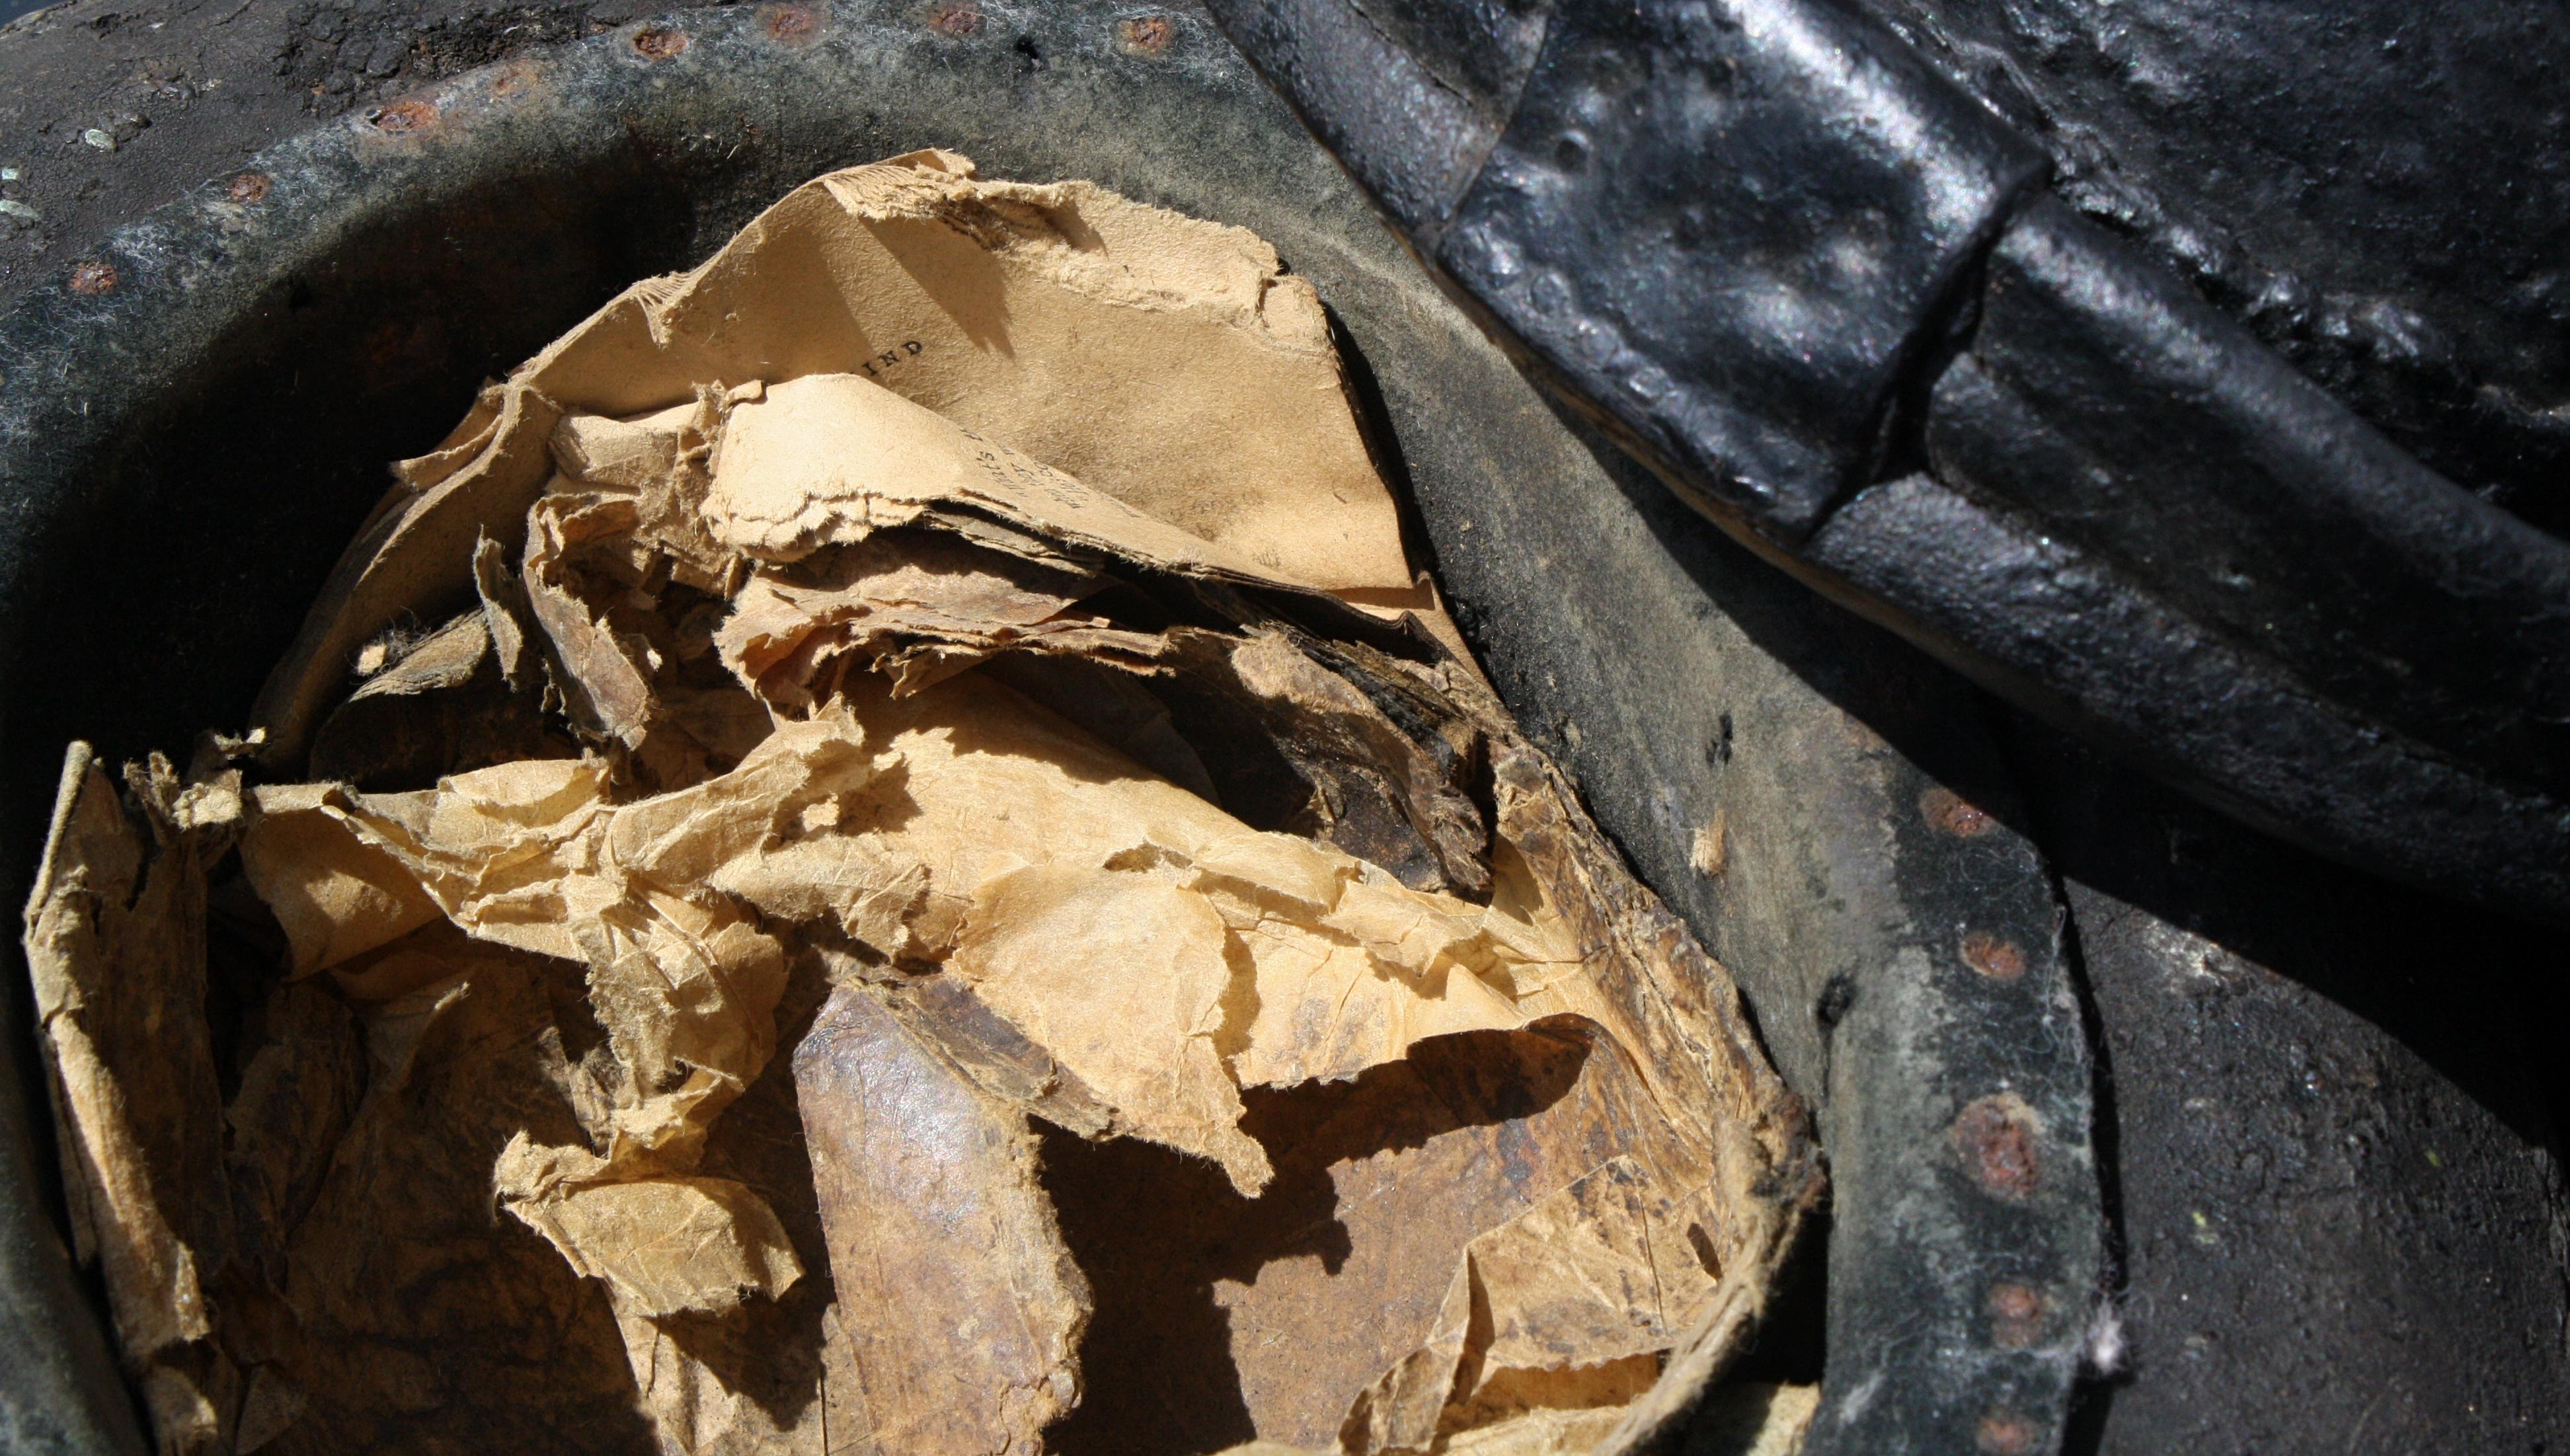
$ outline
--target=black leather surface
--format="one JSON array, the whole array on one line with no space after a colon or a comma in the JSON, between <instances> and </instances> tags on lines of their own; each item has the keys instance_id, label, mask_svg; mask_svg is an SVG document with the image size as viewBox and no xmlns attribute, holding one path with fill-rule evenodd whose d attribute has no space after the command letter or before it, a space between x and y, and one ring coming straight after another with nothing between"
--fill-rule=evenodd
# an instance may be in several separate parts
<instances>
[{"instance_id":1,"label":"black leather surface","mask_svg":"<svg viewBox=\"0 0 2570 1456\"><path fill-rule=\"evenodd\" d=\"M1708 505L1783 543L1799 542L1844 495L1875 474L1886 452L1896 389L1934 335L1956 281L2040 172L2040 156L1954 90L1936 84L1892 37L1815 0L1724 0L1720 3L1560 6L1507 127L1447 224L1420 232L1439 264L1533 360Z\"/></svg>"},{"instance_id":2,"label":"black leather surface","mask_svg":"<svg viewBox=\"0 0 2570 1456\"><path fill-rule=\"evenodd\" d=\"M2570 550L2507 513L2457 490L2342 410L2319 389L2178 282L2055 202L2030 207L1991 254L1970 346L1937 379L1928 423L1928 459L1939 480L2013 508L2140 581L2172 608L2305 682L2320 696L2366 705L2383 726L2519 785L2559 797L2570 784Z\"/></svg>"},{"instance_id":3,"label":"black leather surface","mask_svg":"<svg viewBox=\"0 0 2570 1456\"><path fill-rule=\"evenodd\" d=\"M2129 236L2344 402L2436 470L2558 533L2570 523L2570 6L2538 0L1861 0L2050 154L2060 195L2094 220Z\"/></svg>"},{"instance_id":4,"label":"black leather surface","mask_svg":"<svg viewBox=\"0 0 2570 1456\"><path fill-rule=\"evenodd\" d=\"M2059 134L2022 135L1958 82L1957 54L1830 0L1558 0L1516 95L1442 92L1475 120L1457 132L1401 132L1380 102L1352 132L1341 109L1368 72L1313 84L1300 37L1364 36L1433 75L1466 26L1382 25L1342 0L1215 0L1214 12L1326 140L1354 137L1340 158L1502 343L1726 529L1960 668L2255 823L2361 866L2515 910L2570 920L2570 546L2447 481L2293 369L2241 322L2036 188ZM2546 318L2555 274L2519 267L2520 320ZM1954 499L1896 492L1844 525L1834 515L1906 476ZM2161 7L2160 23L2239 27L2241 17ZM2524 163L2535 190L2559 164L2557 147ZM1503 105L1508 121L1478 159L1490 111ZM2536 362L2550 345L2528 333L2510 359ZM2469 218L2448 214L2435 245L2452 248ZM2551 215L2537 196L2511 222Z\"/></svg>"}]
</instances>

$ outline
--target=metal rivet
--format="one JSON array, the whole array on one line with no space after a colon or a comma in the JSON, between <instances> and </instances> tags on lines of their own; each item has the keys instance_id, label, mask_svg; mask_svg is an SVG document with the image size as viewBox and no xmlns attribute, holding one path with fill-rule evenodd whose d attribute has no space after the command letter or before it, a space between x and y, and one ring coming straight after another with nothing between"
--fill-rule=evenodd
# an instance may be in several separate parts
<instances>
[{"instance_id":1,"label":"metal rivet","mask_svg":"<svg viewBox=\"0 0 2570 1456\"><path fill-rule=\"evenodd\" d=\"M1966 1105L1951 1126L1951 1138L1967 1172L1986 1193L2013 1202L2031 1197L2039 1183L2039 1160L2031 1110L2013 1092L1983 1096Z\"/></svg>"},{"instance_id":2,"label":"metal rivet","mask_svg":"<svg viewBox=\"0 0 2570 1456\"><path fill-rule=\"evenodd\" d=\"M1995 981L2010 982L2020 979L2026 970L2024 955L2015 943L2003 937L1982 931L1964 933L1960 941L1960 955L1966 965L1981 975Z\"/></svg>"},{"instance_id":3,"label":"metal rivet","mask_svg":"<svg viewBox=\"0 0 2570 1456\"><path fill-rule=\"evenodd\" d=\"M1177 22L1171 16L1154 14L1126 18L1118 23L1116 30L1119 47L1128 53L1138 56L1156 58L1168 52L1178 37Z\"/></svg>"},{"instance_id":4,"label":"metal rivet","mask_svg":"<svg viewBox=\"0 0 2570 1456\"><path fill-rule=\"evenodd\" d=\"M672 59L686 51L691 43L690 37L680 30L656 26L647 26L636 33L631 42L633 49L642 56L654 62Z\"/></svg>"},{"instance_id":5,"label":"metal rivet","mask_svg":"<svg viewBox=\"0 0 2570 1456\"><path fill-rule=\"evenodd\" d=\"M1921 809L1928 822L1939 831L1960 838L1978 838L1991 832L1997 825L1989 815L1950 790L1940 786L1928 790L1921 798Z\"/></svg>"},{"instance_id":6,"label":"metal rivet","mask_svg":"<svg viewBox=\"0 0 2570 1456\"><path fill-rule=\"evenodd\" d=\"M504 64L492 81L489 90L490 96L496 100L514 99L533 91L540 78L540 68L530 60L522 59Z\"/></svg>"},{"instance_id":7,"label":"metal rivet","mask_svg":"<svg viewBox=\"0 0 2570 1456\"><path fill-rule=\"evenodd\" d=\"M1984 1415L1975 1432L1976 1448L1988 1456L2027 1456L2035 1448L2036 1434L2030 1422L2010 1411L1993 1410Z\"/></svg>"},{"instance_id":8,"label":"metal rivet","mask_svg":"<svg viewBox=\"0 0 2570 1456\"><path fill-rule=\"evenodd\" d=\"M420 99L394 101L368 114L365 119L368 125L381 132L392 134L408 134L424 131L435 126L441 117L436 104Z\"/></svg>"},{"instance_id":9,"label":"metal rivet","mask_svg":"<svg viewBox=\"0 0 2570 1456\"><path fill-rule=\"evenodd\" d=\"M782 44L793 46L806 44L818 37L822 29L821 17L808 6L802 4L780 3L763 6L759 12L761 28L768 37Z\"/></svg>"},{"instance_id":10,"label":"metal rivet","mask_svg":"<svg viewBox=\"0 0 2570 1456\"><path fill-rule=\"evenodd\" d=\"M2004 1348L2025 1348L2038 1342L2042 1336L2046 1310L2046 1299L2040 1290L2022 1283L1998 1282L1989 1287L1987 1302L1993 1343Z\"/></svg>"}]
</instances>

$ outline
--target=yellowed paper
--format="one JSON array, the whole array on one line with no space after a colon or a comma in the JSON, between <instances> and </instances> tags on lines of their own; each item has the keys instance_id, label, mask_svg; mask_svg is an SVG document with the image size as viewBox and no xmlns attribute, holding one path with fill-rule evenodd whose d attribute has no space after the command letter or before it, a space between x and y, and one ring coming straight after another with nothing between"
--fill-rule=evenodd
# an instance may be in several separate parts
<instances>
[{"instance_id":1,"label":"yellowed paper","mask_svg":"<svg viewBox=\"0 0 2570 1456\"><path fill-rule=\"evenodd\" d=\"M120 1343L141 1386L165 1452L220 1450L241 1374L219 1343L212 1290L234 1251L228 1180L222 1164L221 1100L204 1019L171 1013L205 1001L205 859L201 833L178 827L167 766L137 782L152 829L134 822L86 744L68 753L51 832L28 909L24 938L56 1111L76 1255L101 1267Z\"/></svg>"},{"instance_id":2,"label":"yellowed paper","mask_svg":"<svg viewBox=\"0 0 2570 1456\"><path fill-rule=\"evenodd\" d=\"M400 467L397 482L340 565L255 709L275 755L291 760L359 645L404 614L433 621L471 601L465 563L478 535L506 541L555 468L550 448L564 409L621 419L691 406L700 388L835 375L864 377L1155 519L1293 581L1408 599L1416 590L1390 495L1375 471L1350 408L1318 296L1251 233L1136 204L1090 184L985 182L954 153L926 152L828 176L790 193L693 273L642 282L490 391L438 452ZM641 470L650 449L600 444L601 469Z\"/></svg>"},{"instance_id":3,"label":"yellowed paper","mask_svg":"<svg viewBox=\"0 0 2570 1456\"><path fill-rule=\"evenodd\" d=\"M1110 1449L1623 1454L1665 1437L1742 1346L1819 1183L1800 1112L1764 1063L1724 973L1631 874L1494 697L1410 563L1347 400L1318 301L1256 238L1087 187L979 182L963 159L931 151L828 177L791 194L693 273L642 282L486 394L439 452L405 464L261 700L265 781L142 771L129 795L81 761L30 921L86 1253L101 1260L166 1445L300 1452L378 1446L721 1453ZM221 902L226 991L259 1007L258 1041L148 1070L112 968L205 1023L208 910ZM133 1108L175 1106L221 1061L237 1096L197 1095L204 1151Z\"/></svg>"},{"instance_id":4,"label":"yellowed paper","mask_svg":"<svg viewBox=\"0 0 2570 1456\"><path fill-rule=\"evenodd\" d=\"M1046 1426L1075 1403L1080 1391L1075 1349L1087 1316L1088 1292L1038 1183L1036 1141L1023 1113L989 1096L894 1019L866 988L837 989L796 1056L796 1073L821 1209L831 1229L842 1298L857 1311L856 1354L876 1440L887 1450L1036 1454Z\"/></svg>"},{"instance_id":5,"label":"yellowed paper","mask_svg":"<svg viewBox=\"0 0 2570 1456\"><path fill-rule=\"evenodd\" d=\"M1566 1421L1594 1446L1658 1377L1660 1353L1673 1343L1680 1315L1712 1286L1707 1272L1693 1260L1663 1271L1653 1258L1649 1227L1656 1203L1643 1170L1627 1156L1609 1162L1469 1245L1429 1339L1358 1397L1342 1434L1343 1448L1357 1456L1380 1452L1429 1453L1452 1433L1493 1428L1492 1450L1557 1450ZM1517 1433L1499 1440L1501 1425Z\"/></svg>"}]
</instances>

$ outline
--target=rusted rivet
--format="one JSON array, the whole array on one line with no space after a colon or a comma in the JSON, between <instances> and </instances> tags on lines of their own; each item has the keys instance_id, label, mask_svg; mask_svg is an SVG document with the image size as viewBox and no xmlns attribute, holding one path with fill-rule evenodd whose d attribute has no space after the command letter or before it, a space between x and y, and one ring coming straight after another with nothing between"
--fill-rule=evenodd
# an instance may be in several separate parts
<instances>
[{"instance_id":1,"label":"rusted rivet","mask_svg":"<svg viewBox=\"0 0 2570 1456\"><path fill-rule=\"evenodd\" d=\"M1951 1138L1966 1170L1986 1192L2014 1202L2030 1197L2037 1186L2039 1170L2032 1110L2013 1092L1984 1096L1966 1105L1951 1126Z\"/></svg>"},{"instance_id":2,"label":"rusted rivet","mask_svg":"<svg viewBox=\"0 0 2570 1456\"><path fill-rule=\"evenodd\" d=\"M821 29L820 17L807 5L792 3L777 3L763 6L758 13L761 26L765 34L779 43L791 46L806 44L817 36Z\"/></svg>"},{"instance_id":3,"label":"rusted rivet","mask_svg":"<svg viewBox=\"0 0 2570 1456\"><path fill-rule=\"evenodd\" d=\"M1960 957L1971 969L1992 980L2006 982L2020 979L2026 970L2023 952L2013 941L1980 930L1964 933L1960 941Z\"/></svg>"},{"instance_id":4,"label":"rusted rivet","mask_svg":"<svg viewBox=\"0 0 2570 1456\"><path fill-rule=\"evenodd\" d=\"M234 176L226 185L226 195L229 200L239 205L252 205L265 200L272 186L271 179L263 174L251 172Z\"/></svg>"},{"instance_id":5,"label":"rusted rivet","mask_svg":"<svg viewBox=\"0 0 2570 1456\"><path fill-rule=\"evenodd\" d=\"M2012 1412L2001 1410L1993 1410L1984 1415L1975 1432L1976 1448L1988 1456L2026 1456L2035 1448L2035 1432L2030 1422Z\"/></svg>"},{"instance_id":6,"label":"rusted rivet","mask_svg":"<svg viewBox=\"0 0 2570 1456\"><path fill-rule=\"evenodd\" d=\"M119 270L111 263L101 260L86 260L72 268L68 285L74 292L92 296L104 294L116 288L121 280Z\"/></svg>"},{"instance_id":7,"label":"rusted rivet","mask_svg":"<svg viewBox=\"0 0 2570 1456\"><path fill-rule=\"evenodd\" d=\"M984 27L984 17L977 4L970 0L951 0L951 2L933 7L927 18L927 27L938 34L949 38L962 39L979 35Z\"/></svg>"},{"instance_id":8,"label":"rusted rivet","mask_svg":"<svg viewBox=\"0 0 2570 1456\"><path fill-rule=\"evenodd\" d=\"M646 26L636 33L631 42L633 49L647 60L662 61L672 59L685 51L691 43L690 37L680 30L657 26Z\"/></svg>"},{"instance_id":9,"label":"rusted rivet","mask_svg":"<svg viewBox=\"0 0 2570 1456\"><path fill-rule=\"evenodd\" d=\"M2039 1342L2043 1329L2046 1301L2041 1291L2028 1285L2002 1281L1990 1286L1987 1299L1993 1343L2003 1348L2024 1348Z\"/></svg>"},{"instance_id":10,"label":"rusted rivet","mask_svg":"<svg viewBox=\"0 0 2570 1456\"><path fill-rule=\"evenodd\" d=\"M1119 46L1128 53L1145 57L1157 57L1166 53L1175 42L1178 32L1177 22L1169 15L1154 14L1126 18L1118 23L1116 32Z\"/></svg>"},{"instance_id":11,"label":"rusted rivet","mask_svg":"<svg viewBox=\"0 0 2570 1456\"><path fill-rule=\"evenodd\" d=\"M512 99L531 92L539 79L539 71L535 65L523 59L508 63L500 69L490 84L489 92L493 99Z\"/></svg>"},{"instance_id":12,"label":"rusted rivet","mask_svg":"<svg viewBox=\"0 0 2570 1456\"><path fill-rule=\"evenodd\" d=\"M439 119L439 110L433 103L420 99L407 99L390 103L368 114L366 118L367 124L379 131L392 134L404 134L422 131L434 126Z\"/></svg>"},{"instance_id":13,"label":"rusted rivet","mask_svg":"<svg viewBox=\"0 0 2570 1456\"><path fill-rule=\"evenodd\" d=\"M1936 787L1927 791L1920 800L1922 812L1929 824L1940 831L1961 838L1976 838L1991 832L1996 823L1983 811L1946 788Z\"/></svg>"}]
</instances>

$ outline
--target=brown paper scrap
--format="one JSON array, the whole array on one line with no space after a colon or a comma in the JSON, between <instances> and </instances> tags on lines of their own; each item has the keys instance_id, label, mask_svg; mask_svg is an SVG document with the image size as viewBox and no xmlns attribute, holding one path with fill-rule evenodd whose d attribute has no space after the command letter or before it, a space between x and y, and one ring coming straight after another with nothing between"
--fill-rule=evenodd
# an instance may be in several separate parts
<instances>
[{"instance_id":1,"label":"brown paper scrap","mask_svg":"<svg viewBox=\"0 0 2570 1456\"><path fill-rule=\"evenodd\" d=\"M164 1452L215 1451L226 1441L241 1372L216 1339L215 1282L234 1252L231 1190L223 1159L223 1104L205 1018L206 978L206 870L238 803L228 783L201 793L182 815L179 786L164 763L135 776L140 825L85 743L69 751L46 851L27 910L24 939L57 1118L76 1257L101 1269L119 1341L139 1378ZM228 816L204 801L222 795Z\"/></svg>"},{"instance_id":2,"label":"brown paper scrap","mask_svg":"<svg viewBox=\"0 0 2570 1456\"><path fill-rule=\"evenodd\" d=\"M846 664L887 673L900 691L927 685L1014 647L1067 654L1148 672L1163 644L1153 635L1116 629L1100 619L1071 612L1076 600L1103 585L1101 577L973 546L949 533L896 530L782 569L752 573L715 639L723 659L760 697L783 708L803 709L813 704L815 683L835 683Z\"/></svg>"},{"instance_id":3,"label":"brown paper scrap","mask_svg":"<svg viewBox=\"0 0 2570 1456\"><path fill-rule=\"evenodd\" d=\"M849 374L878 383L1000 448L1002 443L1261 571L1323 588L1414 595L1391 495L1377 475L1349 404L1318 296L1251 233L1137 204L1093 185L981 182L963 157L931 151L833 175L794 190L692 273L640 283L486 394L439 451L408 463L341 562L254 710L275 761L293 762L359 645L403 616L434 621L472 601L467 563L479 535L507 542L555 469L556 428L565 409L622 420L693 406L699 386ZM655 468L657 445L588 441L576 430L563 451L598 473Z\"/></svg>"},{"instance_id":4,"label":"brown paper scrap","mask_svg":"<svg viewBox=\"0 0 2570 1456\"><path fill-rule=\"evenodd\" d=\"M673 1175L624 1181L604 1181L610 1171L604 1160L575 1160L521 1138L503 1151L495 1166L495 1179L506 1194L531 1191L510 1201L511 1211L547 1238L581 1275L606 1280L621 1310L648 1316L727 1310L749 1293L773 1297L792 1285L804 1273L773 1211L745 1187L727 1180Z\"/></svg>"},{"instance_id":5,"label":"brown paper scrap","mask_svg":"<svg viewBox=\"0 0 2570 1456\"><path fill-rule=\"evenodd\" d=\"M1674 1341L1670 1304L1691 1304L1712 1281L1694 1260L1663 1272L1653 1258L1648 1228L1655 1199L1646 1175L1629 1157L1619 1157L1471 1243L1428 1339L1359 1396L1341 1433L1342 1448L1354 1454L1431 1452L1449 1432L1492 1426L1533 1412L1610 1411L1615 1419L1657 1379L1660 1353Z\"/></svg>"},{"instance_id":6,"label":"brown paper scrap","mask_svg":"<svg viewBox=\"0 0 2570 1456\"><path fill-rule=\"evenodd\" d=\"M399 943L414 965L434 961L446 975L360 1010L369 1065L366 1093L289 1248L287 1294L300 1334L270 1406L280 1426L260 1450L303 1456L372 1449L560 1450L629 1454L652 1448L611 1304L602 1284L580 1278L545 1240L492 1208L491 1166L511 1140L526 1134L568 1142L581 1134L557 1081L564 1048L599 1036L582 1007L578 965L455 935L439 925Z\"/></svg>"},{"instance_id":7,"label":"brown paper scrap","mask_svg":"<svg viewBox=\"0 0 2570 1456\"><path fill-rule=\"evenodd\" d=\"M503 1202L559 1246L577 1269L607 1277L630 1307L648 1314L729 1306L744 1289L773 1295L801 1273L766 1208L745 1190L689 1175L709 1122L761 1072L773 1051L773 1014L784 985L782 950L720 895L697 888L718 880L746 883L777 822L866 783L877 766L845 718L792 725L771 737L729 774L697 787L620 807L606 804L600 766L589 760L533 760L451 777L433 791L381 797L302 789L263 795L250 845L328 843L330 885L365 877L354 921L323 927L327 944L365 946L391 937L405 919L375 912L407 892L423 895L459 926L483 939L589 964L589 990L621 1073L585 1143L514 1142L493 1171ZM261 848L247 858L252 878L282 917L331 903L309 889L314 856L297 859Z\"/></svg>"},{"instance_id":8,"label":"brown paper scrap","mask_svg":"<svg viewBox=\"0 0 2570 1456\"><path fill-rule=\"evenodd\" d=\"M815 374L770 386L762 400L735 407L725 424L703 508L717 542L765 561L793 561L824 546L858 543L877 530L915 524L934 510L971 510L1073 546L1109 550L1170 568L1220 572L1254 580L1275 579L1279 573L1217 542L1197 537L1002 442L973 432L858 374Z\"/></svg>"},{"instance_id":9,"label":"brown paper scrap","mask_svg":"<svg viewBox=\"0 0 2570 1456\"><path fill-rule=\"evenodd\" d=\"M843 986L834 993L795 1056L796 1077L840 1301L858 1317L855 1352L877 1441L885 1451L1006 1453L1027 1456L1043 1451L1042 1431L1079 1397L1077 1350L1089 1296L1037 1180L1036 1141L1023 1113L989 1096L886 1012L869 989Z\"/></svg>"},{"instance_id":10,"label":"brown paper scrap","mask_svg":"<svg viewBox=\"0 0 2570 1456\"><path fill-rule=\"evenodd\" d=\"M267 686L260 734L209 748L191 781L155 761L119 788L77 751L28 926L83 1253L103 1263L128 1353L169 1450L563 1449L715 1456L1264 1450L1364 1455L1626 1456L1666 1439L1744 1345L1819 1182L1800 1111L1764 1062L1725 972L1631 875L1552 765L1519 734L1407 560L1313 294L1254 237L1072 184L983 182L954 155L927 151L800 187L692 273L640 283L484 396L438 452L406 463ZM1754 1438L1800 1429L1777 1394ZM254 788L225 766L263 741Z\"/></svg>"}]
</instances>

